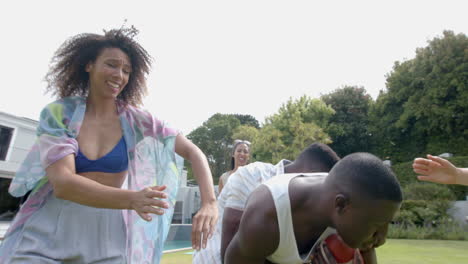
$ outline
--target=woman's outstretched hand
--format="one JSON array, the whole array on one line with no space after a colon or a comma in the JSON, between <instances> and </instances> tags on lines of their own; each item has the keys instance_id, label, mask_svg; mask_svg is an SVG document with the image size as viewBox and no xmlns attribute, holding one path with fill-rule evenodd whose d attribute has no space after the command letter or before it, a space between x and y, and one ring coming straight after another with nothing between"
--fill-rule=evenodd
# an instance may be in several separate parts
<instances>
[{"instance_id":1,"label":"woman's outstretched hand","mask_svg":"<svg viewBox=\"0 0 468 264\"><path fill-rule=\"evenodd\" d=\"M419 180L432 182L444 184L456 184L459 172L457 168L449 161L439 157L430 155L427 155L427 159L423 158L416 158L414 161L412 166L415 173L421 174L417 176Z\"/></svg>"},{"instance_id":2,"label":"woman's outstretched hand","mask_svg":"<svg viewBox=\"0 0 468 264\"><path fill-rule=\"evenodd\" d=\"M151 214L161 215L165 213L163 209L169 208L169 204L161 199L167 198L167 194L163 192L166 188L165 184L162 186L157 186L149 187L145 188L140 191L134 193L130 202L130 209L135 210L140 217L147 221L151 221L152 219Z\"/></svg>"}]
</instances>

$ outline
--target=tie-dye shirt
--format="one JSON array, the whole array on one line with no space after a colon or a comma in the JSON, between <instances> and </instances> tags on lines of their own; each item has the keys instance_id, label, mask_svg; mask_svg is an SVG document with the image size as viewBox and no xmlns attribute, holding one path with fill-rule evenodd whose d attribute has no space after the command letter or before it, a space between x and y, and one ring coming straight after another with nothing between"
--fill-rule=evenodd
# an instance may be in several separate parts
<instances>
[{"instance_id":1,"label":"tie-dye shirt","mask_svg":"<svg viewBox=\"0 0 468 264\"><path fill-rule=\"evenodd\" d=\"M126 184L122 187L131 190L140 190L146 187L157 185L166 185L170 208L166 210L164 215L155 217L151 222L145 222L134 210L122 210L124 220L126 224L127 240L127 252L128 263L159 263L164 245L170 226L179 185L179 178L184 160L175 153L175 141L178 131L167 127L165 123L153 117L150 113L118 101L117 104L120 121L127 147L129 163ZM54 102L46 106L41 113L39 125L37 129L37 139L27 156L18 170L10 186L9 191L13 196L20 197L31 191L29 198L21 207L5 236L21 230L26 220L36 211L42 207L48 194L53 190L46 176L45 168L57 161L70 154L76 154L78 150L78 144L76 140L83 120L86 108L86 98L80 97L67 97Z\"/></svg>"}]
</instances>

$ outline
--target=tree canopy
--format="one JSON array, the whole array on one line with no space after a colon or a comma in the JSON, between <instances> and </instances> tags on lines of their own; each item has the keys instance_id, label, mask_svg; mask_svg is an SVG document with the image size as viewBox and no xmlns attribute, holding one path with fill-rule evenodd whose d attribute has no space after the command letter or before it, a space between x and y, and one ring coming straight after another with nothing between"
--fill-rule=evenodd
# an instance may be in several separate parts
<instances>
[{"instance_id":1,"label":"tree canopy","mask_svg":"<svg viewBox=\"0 0 468 264\"><path fill-rule=\"evenodd\" d=\"M330 146L341 156L356 152L369 151L369 142L370 136L368 130L369 119L368 114L370 108L373 102L372 98L363 87L351 86L345 86L321 97L321 99L328 105L334 109L336 113L332 116L327 130L333 142Z\"/></svg>"},{"instance_id":2,"label":"tree canopy","mask_svg":"<svg viewBox=\"0 0 468 264\"><path fill-rule=\"evenodd\" d=\"M370 112L371 131L377 146L376 150L397 160L407 160L419 154L449 152L459 154L467 154L468 130L468 39L465 34L455 35L452 31L444 31L442 36L429 41L428 46L416 49L416 58L402 62L396 62L391 73L387 75L387 89L381 92Z\"/></svg>"},{"instance_id":3,"label":"tree canopy","mask_svg":"<svg viewBox=\"0 0 468 264\"><path fill-rule=\"evenodd\" d=\"M186 136L203 151L207 157L210 168L215 179L218 179L221 174L228 170L229 163L231 155L232 139L233 134L236 128L240 126L254 126L252 127L258 126L258 122L252 115L228 114L223 114L217 113L212 116L200 126ZM191 171L189 168L189 177L193 177Z\"/></svg>"}]
</instances>

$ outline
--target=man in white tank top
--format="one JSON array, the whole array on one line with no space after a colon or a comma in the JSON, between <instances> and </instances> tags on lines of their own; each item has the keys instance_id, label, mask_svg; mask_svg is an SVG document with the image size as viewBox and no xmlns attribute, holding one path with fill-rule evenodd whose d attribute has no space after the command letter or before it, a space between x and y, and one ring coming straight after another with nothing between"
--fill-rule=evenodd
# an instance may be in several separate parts
<instances>
[{"instance_id":1,"label":"man in white tank top","mask_svg":"<svg viewBox=\"0 0 468 264\"><path fill-rule=\"evenodd\" d=\"M266 181L278 175L293 173L300 173L324 171L328 172L331 168L339 159L337 155L331 148L324 144L320 143L314 143L305 149L297 158L294 162L287 162L288 165L284 165L284 159L275 165L260 162L256 162L239 168L229 179L218 199L219 220L212 237L208 240L206 248L194 253L193 264L221 264L225 249L237 231L247 199L253 190Z\"/></svg>"},{"instance_id":2,"label":"man in white tank top","mask_svg":"<svg viewBox=\"0 0 468 264\"><path fill-rule=\"evenodd\" d=\"M253 264L276 263L280 264L323 263L363 263L354 249L368 249L375 253L372 247L377 243L383 244L384 241L375 242L382 239L382 234L386 234L390 222L399 208L402 200L402 195L399 183L391 169L384 165L381 160L369 153L356 153L347 156L335 165L329 174L289 175L275 177L258 187L250 196L241 219L239 229L228 246L224 260L224 264ZM370 261L377 263L375 259Z\"/></svg>"}]
</instances>

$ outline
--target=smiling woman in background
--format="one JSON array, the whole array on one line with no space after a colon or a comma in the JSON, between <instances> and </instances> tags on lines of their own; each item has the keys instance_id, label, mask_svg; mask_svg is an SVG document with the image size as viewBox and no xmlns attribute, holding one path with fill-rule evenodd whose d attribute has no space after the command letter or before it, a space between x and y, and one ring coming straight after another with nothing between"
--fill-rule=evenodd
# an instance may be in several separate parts
<instances>
[{"instance_id":1,"label":"smiling woman in background","mask_svg":"<svg viewBox=\"0 0 468 264\"><path fill-rule=\"evenodd\" d=\"M233 146L233 150L231 158L231 170L224 173L219 177L218 193L220 193L227 182L230 175L237 171L238 168L247 164L250 158L250 142L245 140L235 140Z\"/></svg>"},{"instance_id":2,"label":"smiling woman in background","mask_svg":"<svg viewBox=\"0 0 468 264\"><path fill-rule=\"evenodd\" d=\"M41 112L36 142L18 171L10 186L10 194L19 197L33 190L13 221L0 248L0 263L159 263L165 239L171 222L182 163L182 157L190 161L200 187L202 206L193 221L192 243L195 248L200 248L202 236L204 246L217 221L217 207L211 175L206 158L198 148L181 134L147 112L138 108L146 91L146 76L150 70L151 56L133 38L138 32L134 27L107 31L104 35L94 34L80 34L69 39L55 53L50 70L46 77L49 91L58 96L58 100L46 106Z\"/></svg>"}]
</instances>

